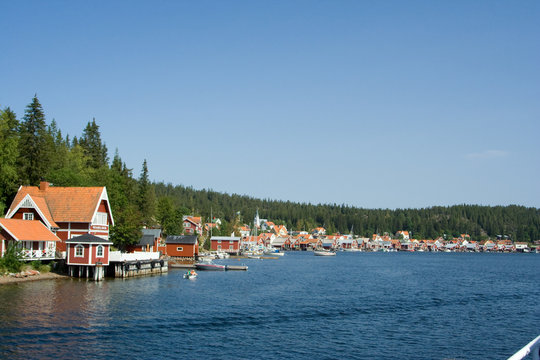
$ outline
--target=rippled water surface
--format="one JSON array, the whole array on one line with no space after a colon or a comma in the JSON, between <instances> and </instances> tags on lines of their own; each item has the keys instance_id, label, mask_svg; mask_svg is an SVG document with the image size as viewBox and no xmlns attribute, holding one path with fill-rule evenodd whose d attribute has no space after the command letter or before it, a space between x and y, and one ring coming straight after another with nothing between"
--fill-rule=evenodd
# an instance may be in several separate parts
<instances>
[{"instance_id":1,"label":"rippled water surface","mask_svg":"<svg viewBox=\"0 0 540 360\"><path fill-rule=\"evenodd\" d=\"M540 333L540 254L386 253L340 253L335 257L316 257L311 253L292 252L277 260L226 260L227 263L249 265L248 272L200 272L196 280L183 280L183 271L172 269L165 275L124 280L112 279L99 283L77 280L54 280L0 286L0 358L19 359L89 359L109 357L117 359L202 359L338 359L505 359Z\"/></svg>"}]
</instances>

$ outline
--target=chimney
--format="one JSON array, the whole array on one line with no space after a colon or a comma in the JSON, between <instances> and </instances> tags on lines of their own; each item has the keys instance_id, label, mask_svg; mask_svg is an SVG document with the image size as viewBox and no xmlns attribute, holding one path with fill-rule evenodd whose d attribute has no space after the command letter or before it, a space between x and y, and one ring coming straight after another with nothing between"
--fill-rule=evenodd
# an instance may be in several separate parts
<instances>
[{"instance_id":1,"label":"chimney","mask_svg":"<svg viewBox=\"0 0 540 360\"><path fill-rule=\"evenodd\" d=\"M48 189L49 185L49 183L45 181L41 181L39 187L41 191L46 191Z\"/></svg>"}]
</instances>

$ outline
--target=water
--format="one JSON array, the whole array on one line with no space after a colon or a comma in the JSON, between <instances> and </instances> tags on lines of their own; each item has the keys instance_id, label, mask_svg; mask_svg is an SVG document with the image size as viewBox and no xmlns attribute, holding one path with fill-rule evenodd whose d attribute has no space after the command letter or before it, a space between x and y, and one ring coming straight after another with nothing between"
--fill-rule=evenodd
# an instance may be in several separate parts
<instances>
[{"instance_id":1,"label":"water","mask_svg":"<svg viewBox=\"0 0 540 360\"><path fill-rule=\"evenodd\" d=\"M69 358L86 359L109 357L117 359L201 359L385 359L505 359L540 333L540 256L533 254L403 253L338 253L336 257L316 257L311 253L296 252L275 260L228 260L223 262L249 265L248 272L200 272L196 280L182 279L184 271L172 269L167 275L123 280L113 279L98 283L76 279L32 282L0 286L0 358L23 359Z\"/></svg>"}]
</instances>

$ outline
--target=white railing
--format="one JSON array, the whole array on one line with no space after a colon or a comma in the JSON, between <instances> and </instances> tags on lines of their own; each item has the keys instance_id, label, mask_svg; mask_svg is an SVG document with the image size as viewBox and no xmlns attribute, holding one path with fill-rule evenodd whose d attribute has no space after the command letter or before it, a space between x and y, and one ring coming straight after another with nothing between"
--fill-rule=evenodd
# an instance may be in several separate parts
<instances>
[{"instance_id":1,"label":"white railing","mask_svg":"<svg viewBox=\"0 0 540 360\"><path fill-rule=\"evenodd\" d=\"M55 257L55 251L54 249L42 250L36 250L22 249L21 251L23 260L36 259L34 260L45 259L54 259Z\"/></svg>"},{"instance_id":2,"label":"white railing","mask_svg":"<svg viewBox=\"0 0 540 360\"><path fill-rule=\"evenodd\" d=\"M160 252L143 252L127 253L123 253L120 251L110 251L109 254L109 261L115 262L132 261L155 260L160 258Z\"/></svg>"},{"instance_id":3,"label":"white railing","mask_svg":"<svg viewBox=\"0 0 540 360\"><path fill-rule=\"evenodd\" d=\"M510 357L508 360L521 360L525 358L530 354L532 354L532 359L535 360L540 360L540 336L539 336L525 346L520 350Z\"/></svg>"}]
</instances>

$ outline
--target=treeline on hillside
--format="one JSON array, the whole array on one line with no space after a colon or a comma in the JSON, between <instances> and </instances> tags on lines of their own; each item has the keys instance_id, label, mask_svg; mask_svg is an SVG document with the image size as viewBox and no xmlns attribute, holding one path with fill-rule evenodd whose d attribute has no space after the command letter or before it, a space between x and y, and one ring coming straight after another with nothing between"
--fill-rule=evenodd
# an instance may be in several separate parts
<instances>
[{"instance_id":1,"label":"treeline on hillside","mask_svg":"<svg viewBox=\"0 0 540 360\"><path fill-rule=\"evenodd\" d=\"M422 209L399 209L395 210L373 209L365 209L335 204L317 205L257 199L246 196L224 194L207 190L195 190L188 187L157 183L154 188L157 196L170 198L176 206L187 207L190 211L208 219L210 215L225 220L228 224L237 220L238 212L242 217L240 223L252 224L254 216L258 209L261 218L266 218L278 224L284 224L289 229L309 231L317 226L324 226L328 233L339 232L346 235L352 230L354 234L369 237L376 233L385 233L394 234L400 230L409 230L415 239L433 239L440 236L457 237L461 234L470 234L473 239L480 240L505 234L515 241L531 241L540 239L540 209L517 206L495 206L460 205L447 207L434 207Z\"/></svg>"},{"instance_id":2,"label":"treeline on hillside","mask_svg":"<svg viewBox=\"0 0 540 360\"><path fill-rule=\"evenodd\" d=\"M228 235L243 223L252 224L257 209L261 217L295 230L309 230L322 225L330 232L348 233L353 230L354 234L368 237L375 233L394 233L399 230L409 230L415 238L455 237L466 232L477 240L506 234L515 241L531 241L540 239L540 209L517 206L496 207L465 205L421 209L373 210L333 204L317 205L258 199L246 196L225 194L209 190L196 190L190 187L150 182L147 161L143 160L141 173L136 177L121 159L117 150L111 162L108 156L108 151L95 120L89 121L80 136L63 135L54 120L47 124L44 111L35 95L20 120L8 107L0 111L0 210L3 215L20 185L38 185L41 179L51 182L56 186L106 186L112 206L115 224L111 231L111 238L119 248L137 241L142 227L161 227L166 234L180 234L182 230L182 216L188 214L204 217L202 221L209 222L211 216L222 219L223 225L217 234Z\"/></svg>"}]
</instances>

